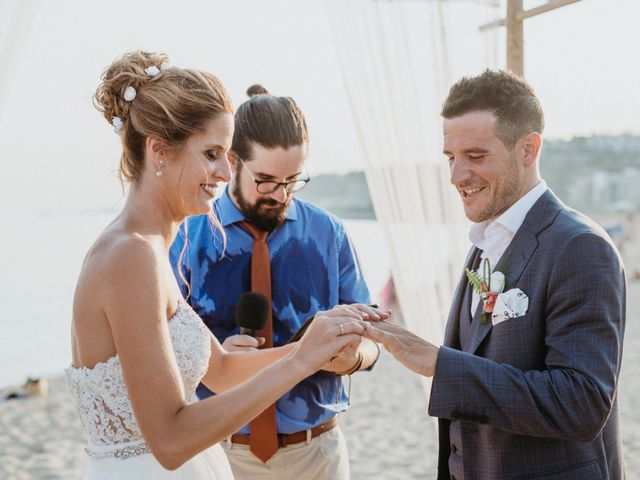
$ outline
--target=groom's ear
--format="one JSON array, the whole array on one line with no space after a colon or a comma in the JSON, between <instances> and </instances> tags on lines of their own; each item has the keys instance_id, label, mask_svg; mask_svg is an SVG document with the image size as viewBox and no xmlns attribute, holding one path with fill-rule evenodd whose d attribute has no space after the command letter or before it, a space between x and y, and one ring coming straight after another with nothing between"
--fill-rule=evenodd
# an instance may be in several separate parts
<instances>
[{"instance_id":1,"label":"groom's ear","mask_svg":"<svg viewBox=\"0 0 640 480\"><path fill-rule=\"evenodd\" d=\"M227 156L232 172L235 176L237 169L239 158L236 152L232 150L229 150Z\"/></svg>"},{"instance_id":2,"label":"groom's ear","mask_svg":"<svg viewBox=\"0 0 640 480\"><path fill-rule=\"evenodd\" d=\"M542 137L538 132L531 132L522 139L522 145L523 161L525 166L531 166L538 160L542 145L543 142Z\"/></svg>"}]
</instances>

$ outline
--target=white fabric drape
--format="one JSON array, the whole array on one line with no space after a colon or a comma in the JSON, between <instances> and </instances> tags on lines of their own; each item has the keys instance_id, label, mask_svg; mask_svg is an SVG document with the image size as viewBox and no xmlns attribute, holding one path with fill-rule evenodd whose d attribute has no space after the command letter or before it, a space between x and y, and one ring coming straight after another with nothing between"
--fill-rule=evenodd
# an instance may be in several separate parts
<instances>
[{"instance_id":1,"label":"white fabric drape","mask_svg":"<svg viewBox=\"0 0 640 480\"><path fill-rule=\"evenodd\" d=\"M26 43L36 15L39 8L40 0L22 0L18 1L6 0L0 0L0 115L2 115L2 105L6 103L3 101L21 59L21 53Z\"/></svg>"},{"instance_id":2,"label":"white fabric drape","mask_svg":"<svg viewBox=\"0 0 640 480\"><path fill-rule=\"evenodd\" d=\"M457 194L449 182L448 164L442 152L442 121L438 112L451 84L463 75L475 74L497 63L497 33L479 33L478 26L499 17L496 1L429 1L328 0L327 5L338 57L365 162L365 172L377 218L383 225L390 249L392 272L404 321L411 330L438 345L442 342L445 322L453 293L469 243L467 237L467 223Z\"/></svg>"}]
</instances>

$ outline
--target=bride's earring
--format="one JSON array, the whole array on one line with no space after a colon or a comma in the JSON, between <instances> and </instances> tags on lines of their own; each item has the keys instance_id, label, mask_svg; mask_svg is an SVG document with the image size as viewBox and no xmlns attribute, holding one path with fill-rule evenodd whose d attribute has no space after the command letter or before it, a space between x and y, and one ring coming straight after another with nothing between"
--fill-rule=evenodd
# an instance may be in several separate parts
<instances>
[{"instance_id":1,"label":"bride's earring","mask_svg":"<svg viewBox=\"0 0 640 480\"><path fill-rule=\"evenodd\" d=\"M156 171L156 175L157 177L161 177L163 174L164 173L160 170L165 166L165 164L164 160L160 160L158 164L158 170Z\"/></svg>"}]
</instances>

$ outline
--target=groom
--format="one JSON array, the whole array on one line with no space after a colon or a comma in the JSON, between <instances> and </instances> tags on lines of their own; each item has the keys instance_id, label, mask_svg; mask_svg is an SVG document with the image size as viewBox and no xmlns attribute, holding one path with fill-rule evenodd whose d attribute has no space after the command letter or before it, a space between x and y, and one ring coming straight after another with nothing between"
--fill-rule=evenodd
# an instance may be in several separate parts
<instances>
[{"instance_id":1,"label":"groom","mask_svg":"<svg viewBox=\"0 0 640 480\"><path fill-rule=\"evenodd\" d=\"M625 279L621 260L609 237L593 221L562 204L539 177L538 162L542 143L543 111L537 98L527 82L505 71L487 71L476 77L462 79L451 88L441 113L444 118L444 152L449 161L451 180L462 200L466 215L473 223L469 236L474 245L464 267L477 271L475 292L465 272L461 276L447 322L444 344L440 349L397 326L386 322L369 328L369 337L382 343L402 364L422 375L433 376L429 414L439 418L439 454L438 479L620 479L624 477L616 393L621 360L625 317Z\"/></svg>"}]
</instances>

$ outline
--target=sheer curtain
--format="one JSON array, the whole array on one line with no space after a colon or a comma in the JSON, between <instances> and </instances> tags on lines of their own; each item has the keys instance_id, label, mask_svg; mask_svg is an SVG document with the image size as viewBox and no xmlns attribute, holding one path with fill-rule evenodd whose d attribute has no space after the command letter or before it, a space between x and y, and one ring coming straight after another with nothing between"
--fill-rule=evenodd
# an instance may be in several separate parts
<instances>
[{"instance_id":1,"label":"sheer curtain","mask_svg":"<svg viewBox=\"0 0 640 480\"><path fill-rule=\"evenodd\" d=\"M437 345L441 344L450 303L469 244L467 237L468 226L458 195L449 183L448 163L442 152L442 121L439 115L441 105L451 84L463 75L475 74L497 63L497 33L480 33L477 27L499 17L497 1L407 0L401 1L347 0L327 0L327 7L335 45L365 164L365 172L377 218L383 226L390 250L393 277L404 320L408 328Z\"/></svg>"},{"instance_id":2,"label":"sheer curtain","mask_svg":"<svg viewBox=\"0 0 640 480\"><path fill-rule=\"evenodd\" d=\"M0 117L2 113L3 100L8 93L9 86L19 65L23 48L26 43L37 12L39 8L40 0L22 0L18 1L8 0L0 0L0 66Z\"/></svg>"}]
</instances>

